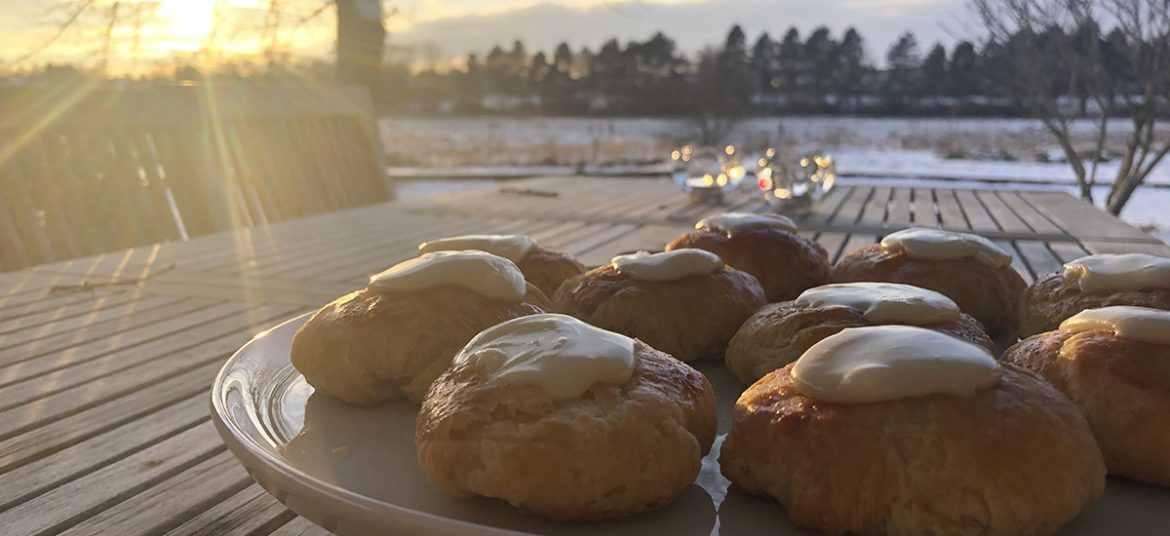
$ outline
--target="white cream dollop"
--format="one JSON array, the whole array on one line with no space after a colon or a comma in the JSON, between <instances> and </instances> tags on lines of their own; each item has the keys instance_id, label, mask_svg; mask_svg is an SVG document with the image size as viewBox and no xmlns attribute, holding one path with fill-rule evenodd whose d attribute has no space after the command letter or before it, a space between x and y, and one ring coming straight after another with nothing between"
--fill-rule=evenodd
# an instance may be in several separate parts
<instances>
[{"instance_id":1,"label":"white cream dollop","mask_svg":"<svg viewBox=\"0 0 1170 536\"><path fill-rule=\"evenodd\" d=\"M1170 344L1170 311L1134 306L1110 306L1101 308L1085 310L1063 321L1060 325L1061 330L1076 332L1096 330L1109 330L1121 338L1153 344Z\"/></svg>"},{"instance_id":2,"label":"white cream dollop","mask_svg":"<svg viewBox=\"0 0 1170 536\"><path fill-rule=\"evenodd\" d=\"M829 305L845 306L861 311L865 318L876 323L891 324L927 325L956 322L959 318L960 310L951 299L937 292L910 285L891 283L860 282L826 285L809 289L796 298L795 304L804 306L817 307Z\"/></svg>"},{"instance_id":3,"label":"white cream dollop","mask_svg":"<svg viewBox=\"0 0 1170 536\"><path fill-rule=\"evenodd\" d=\"M410 292L443 285L459 286L489 298L520 302L526 293L527 285L521 272L512 261L486 252L468 250L464 251L444 251L429 253L402 262L370 278L369 286L372 290L390 292Z\"/></svg>"},{"instance_id":4,"label":"white cream dollop","mask_svg":"<svg viewBox=\"0 0 1170 536\"><path fill-rule=\"evenodd\" d=\"M1065 263L1063 276L1068 283L1076 284L1083 293L1092 293L1153 288L1170 288L1170 258L1161 257L1145 254L1099 254L1084 257Z\"/></svg>"},{"instance_id":5,"label":"white cream dollop","mask_svg":"<svg viewBox=\"0 0 1170 536\"><path fill-rule=\"evenodd\" d=\"M474 250L483 251L517 262L525 256L536 243L533 239L525 235L463 235L422 242L418 247L419 254L441 251Z\"/></svg>"},{"instance_id":6,"label":"white cream dollop","mask_svg":"<svg viewBox=\"0 0 1170 536\"><path fill-rule=\"evenodd\" d=\"M535 385L556 401L580 397L593 386L600 383L621 384L629 380L634 370L634 340L626 336L597 328L570 316L559 314L538 314L513 319L484 330L469 342L454 358L453 366L464 365L475 367L488 374L491 379L512 384Z\"/></svg>"},{"instance_id":7,"label":"white cream dollop","mask_svg":"<svg viewBox=\"0 0 1170 536\"><path fill-rule=\"evenodd\" d=\"M1001 370L995 359L984 347L925 328L895 325L847 328L814 344L796 362L790 373L797 389L804 395L817 400L835 403L867 403L936 394L971 396L977 391L996 384L1000 378Z\"/></svg>"},{"instance_id":8,"label":"white cream dollop","mask_svg":"<svg viewBox=\"0 0 1170 536\"><path fill-rule=\"evenodd\" d=\"M978 235L923 228L910 228L887 235L881 242L881 246L884 251L900 251L914 259L934 261L949 261L973 258L979 263L995 268L1007 266L1012 262L1012 256L987 239Z\"/></svg>"},{"instance_id":9,"label":"white cream dollop","mask_svg":"<svg viewBox=\"0 0 1170 536\"><path fill-rule=\"evenodd\" d=\"M706 275L721 269L724 265L722 259L716 254L700 249L683 248L671 251L652 254L645 251L613 257L611 261L612 268L637 280L659 282L671 281L694 275Z\"/></svg>"},{"instance_id":10,"label":"white cream dollop","mask_svg":"<svg viewBox=\"0 0 1170 536\"><path fill-rule=\"evenodd\" d=\"M763 214L740 212L730 212L704 218L695 224L695 228L699 230L707 230L726 233L729 237L737 233L753 229L764 228L773 228L793 232L797 232L797 226L790 218L777 214Z\"/></svg>"}]
</instances>

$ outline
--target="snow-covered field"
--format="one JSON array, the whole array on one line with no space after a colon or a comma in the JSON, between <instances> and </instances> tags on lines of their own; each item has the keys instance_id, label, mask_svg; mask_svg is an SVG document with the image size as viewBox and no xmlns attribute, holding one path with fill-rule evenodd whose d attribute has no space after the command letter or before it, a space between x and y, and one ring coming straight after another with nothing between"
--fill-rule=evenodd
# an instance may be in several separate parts
<instances>
[{"instance_id":1,"label":"snow-covered field","mask_svg":"<svg viewBox=\"0 0 1170 536\"><path fill-rule=\"evenodd\" d=\"M950 119L823 117L786 117L742 120L724 141L750 153L771 146L794 152L818 149L833 153L840 173L853 176L988 181L986 187L1011 187L1018 184L1068 189L1075 179L1066 163L1042 161L1060 153L1052 137L1033 119ZM696 139L695 126L687 119L651 118L410 118L384 117L379 125L391 165L410 173L433 168L463 169L467 175L519 175L526 169L545 173L621 167L661 165L672 149ZM1170 165L1164 162L1138 191L1121 216L1133 224L1156 227L1165 240L1170 234ZM1114 150L1130 128L1123 120L1110 123L1110 146ZM1092 124L1079 122L1072 129L1080 145L1091 148ZM1097 182L1108 184L1117 166L1115 161L1101 163ZM435 187L414 185L411 196ZM1097 198L1104 197L1104 188L1098 188Z\"/></svg>"}]
</instances>

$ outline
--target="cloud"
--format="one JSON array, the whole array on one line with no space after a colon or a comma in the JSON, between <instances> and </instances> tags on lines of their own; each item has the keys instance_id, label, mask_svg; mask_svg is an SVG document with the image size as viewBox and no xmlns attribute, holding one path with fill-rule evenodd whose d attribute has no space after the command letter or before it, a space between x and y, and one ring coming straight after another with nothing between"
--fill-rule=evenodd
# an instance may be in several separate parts
<instances>
[{"instance_id":1,"label":"cloud","mask_svg":"<svg viewBox=\"0 0 1170 536\"><path fill-rule=\"evenodd\" d=\"M904 30L913 29L923 50L936 40L949 44L959 38L969 38L963 22L970 18L962 0L793 0L775 1L751 0L703 1L678 4L626 0L581 7L544 3L488 14L445 17L416 23L407 29L390 34L390 43L402 45L426 45L437 48L445 58L461 57L470 52L484 53L496 43L508 48L513 40L522 38L529 51L541 50L550 51L561 41L567 41L575 50L587 46L594 50L607 39L615 37L622 41L647 38L659 30L674 38L684 52L690 53L721 42L732 25L741 23L751 42L764 30L777 39L793 24L806 34L817 26L826 25L839 36L850 25L862 32L872 61L882 63L887 46Z\"/></svg>"}]
</instances>

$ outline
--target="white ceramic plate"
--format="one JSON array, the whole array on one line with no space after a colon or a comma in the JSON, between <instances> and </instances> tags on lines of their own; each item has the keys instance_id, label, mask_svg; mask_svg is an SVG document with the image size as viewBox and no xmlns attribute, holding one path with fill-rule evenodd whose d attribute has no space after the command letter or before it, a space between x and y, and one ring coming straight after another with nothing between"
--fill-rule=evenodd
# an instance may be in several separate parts
<instances>
[{"instance_id":1,"label":"white ceramic plate","mask_svg":"<svg viewBox=\"0 0 1170 536\"><path fill-rule=\"evenodd\" d=\"M416 462L414 443L415 405L404 402L371 409L348 405L326 396L317 396L289 363L289 348L295 330L308 319L308 314L285 322L246 344L227 362L216 379L212 393L212 416L227 445L265 489L294 511L324 527L344 536L376 534L437 534L464 535L532 533L573 535L600 534L611 536L657 533L675 535L806 534L789 523L782 507L770 499L746 495L733 487L720 475L716 459L722 435L705 461L699 478L676 501L661 510L623 521L579 524L557 524L519 513L501 501L486 499L456 499L439 494L429 485ZM1112 478L1105 496L1086 510L1061 533L1071 535L1110 534L1164 534L1170 531L1170 491ZM742 388L720 363L700 366L715 388L720 405L720 434L726 433L731 409Z\"/></svg>"}]
</instances>

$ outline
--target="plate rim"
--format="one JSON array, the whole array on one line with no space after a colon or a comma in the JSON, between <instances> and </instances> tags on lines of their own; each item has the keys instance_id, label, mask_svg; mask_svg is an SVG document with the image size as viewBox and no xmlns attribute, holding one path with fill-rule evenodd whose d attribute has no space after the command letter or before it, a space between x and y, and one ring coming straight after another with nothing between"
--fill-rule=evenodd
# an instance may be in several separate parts
<instances>
[{"instance_id":1,"label":"plate rim","mask_svg":"<svg viewBox=\"0 0 1170 536\"><path fill-rule=\"evenodd\" d=\"M305 515L286 502L287 494L274 493L253 473L249 460L276 474L281 478L301 489L324 495L333 503L357 508L383 521L398 524L404 521L453 534L483 534L505 536L524 536L532 533L494 527L445 517L378 500L316 478L302 471L260 445L240 428L225 407L224 390L228 375L247 359L251 350L266 334L294 324L299 328L315 312L307 312L283 321L255 335L233 353L223 364L214 378L210 395L210 413L216 429L230 452L240 460L251 478L276 499L299 515ZM246 402L251 403L251 397L243 397ZM399 522L393 518L402 518Z\"/></svg>"}]
</instances>

